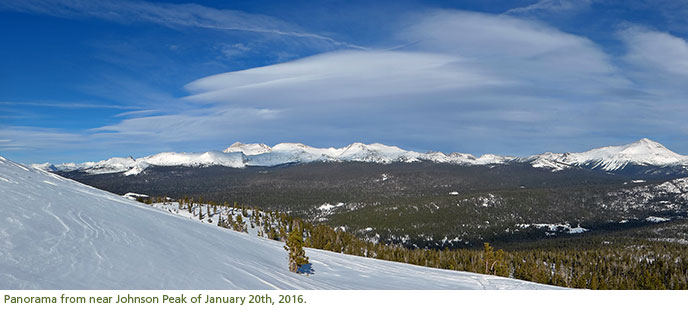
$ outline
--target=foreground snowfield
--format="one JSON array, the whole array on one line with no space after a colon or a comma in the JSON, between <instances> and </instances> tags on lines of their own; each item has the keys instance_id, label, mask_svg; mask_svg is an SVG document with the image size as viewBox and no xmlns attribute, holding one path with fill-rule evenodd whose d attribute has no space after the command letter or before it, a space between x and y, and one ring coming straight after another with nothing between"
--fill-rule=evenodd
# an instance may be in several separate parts
<instances>
[{"instance_id":1,"label":"foreground snowfield","mask_svg":"<svg viewBox=\"0 0 688 324\"><path fill-rule=\"evenodd\" d=\"M545 289L550 287L517 280L462 272L434 269L405 264L345 255L326 251L307 249L315 274L310 277L287 272L287 256L282 243L224 229L185 218L39 170L25 167L0 157L0 289Z\"/></svg>"}]
</instances>

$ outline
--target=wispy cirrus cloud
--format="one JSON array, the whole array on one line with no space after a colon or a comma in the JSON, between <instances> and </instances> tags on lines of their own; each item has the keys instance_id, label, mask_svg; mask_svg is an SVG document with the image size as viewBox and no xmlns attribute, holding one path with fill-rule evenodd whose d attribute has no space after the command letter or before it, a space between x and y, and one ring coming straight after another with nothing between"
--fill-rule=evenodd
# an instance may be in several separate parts
<instances>
[{"instance_id":1,"label":"wispy cirrus cloud","mask_svg":"<svg viewBox=\"0 0 688 324\"><path fill-rule=\"evenodd\" d=\"M555 13L577 11L588 9L594 0L539 0L529 5L510 9L505 12L505 14L518 15L524 15L544 13Z\"/></svg>"},{"instance_id":2,"label":"wispy cirrus cloud","mask_svg":"<svg viewBox=\"0 0 688 324\"><path fill-rule=\"evenodd\" d=\"M60 149L81 145L86 142L85 138L78 134L68 132L58 129L35 127L10 126L8 127L0 127L0 138L3 139L0 143L0 151L7 151L42 150L53 149L57 147Z\"/></svg>"},{"instance_id":3,"label":"wispy cirrus cloud","mask_svg":"<svg viewBox=\"0 0 688 324\"><path fill-rule=\"evenodd\" d=\"M19 106L46 107L64 108L71 109L87 109L89 108L106 109L139 110L146 108L141 106L127 105L121 105L99 104L84 103L74 102L55 102L33 101L0 101L0 106L18 107Z\"/></svg>"},{"instance_id":4,"label":"wispy cirrus cloud","mask_svg":"<svg viewBox=\"0 0 688 324\"><path fill-rule=\"evenodd\" d=\"M634 26L620 31L621 38L626 45L628 51L624 58L630 63L643 69L652 69L659 73L688 77L688 42L684 39L667 33L649 29L639 26Z\"/></svg>"},{"instance_id":5,"label":"wispy cirrus cloud","mask_svg":"<svg viewBox=\"0 0 688 324\"><path fill-rule=\"evenodd\" d=\"M242 11L217 9L195 4L177 4L140 1L86 0L5 0L0 3L0 10L7 10L46 15L67 18L93 18L128 24L142 22L156 24L172 28L191 27L216 30L252 32L318 40L327 42L339 47L364 49L357 45L339 41L331 37L306 31L295 25L273 17L265 15L247 13Z\"/></svg>"}]
</instances>

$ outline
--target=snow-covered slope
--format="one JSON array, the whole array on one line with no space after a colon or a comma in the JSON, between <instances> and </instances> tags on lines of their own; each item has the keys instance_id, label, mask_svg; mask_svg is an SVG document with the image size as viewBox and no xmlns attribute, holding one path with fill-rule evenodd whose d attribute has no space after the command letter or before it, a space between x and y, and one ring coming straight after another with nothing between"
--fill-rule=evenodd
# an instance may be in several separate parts
<instances>
[{"instance_id":1,"label":"snow-covered slope","mask_svg":"<svg viewBox=\"0 0 688 324\"><path fill-rule=\"evenodd\" d=\"M411 151L406 151L395 146L387 146L382 144L376 143L368 145L361 143L353 143L343 148L337 157L340 161L354 161L363 162L388 163L400 161L401 162L414 162L419 161L423 154Z\"/></svg>"},{"instance_id":2,"label":"snow-covered slope","mask_svg":"<svg viewBox=\"0 0 688 324\"><path fill-rule=\"evenodd\" d=\"M165 152L136 159L130 158L112 158L97 162L86 162L78 164L73 163L69 163L54 165L48 163L40 164L32 164L31 166L38 169L46 171L73 171L77 170L92 174L118 173L123 172L127 175L134 175L141 172L151 165L162 166L181 166L200 167L213 166L215 165L236 168L241 168L246 166L246 157L240 152L227 152L212 151L203 153L187 153Z\"/></svg>"},{"instance_id":3,"label":"snow-covered slope","mask_svg":"<svg viewBox=\"0 0 688 324\"><path fill-rule=\"evenodd\" d=\"M266 153L270 152L272 149L271 147L265 144L259 143L247 144L236 142L223 151L223 152L227 153L236 152L241 152L248 156L249 155L254 155Z\"/></svg>"},{"instance_id":4,"label":"snow-covered slope","mask_svg":"<svg viewBox=\"0 0 688 324\"><path fill-rule=\"evenodd\" d=\"M211 152L199 153L181 153L169 152L161 153L139 159L137 159L137 162L144 162L150 165L167 166L208 166L217 165L238 168L245 167L245 157L240 153L225 153L217 151L209 151Z\"/></svg>"},{"instance_id":5,"label":"snow-covered slope","mask_svg":"<svg viewBox=\"0 0 688 324\"><path fill-rule=\"evenodd\" d=\"M287 270L287 256L282 243L220 228L182 217L39 170L25 167L0 157L0 273L0 289L538 289L551 287L510 279L455 271L443 270L307 249L315 274L308 276L293 274Z\"/></svg>"},{"instance_id":6,"label":"snow-covered slope","mask_svg":"<svg viewBox=\"0 0 688 324\"><path fill-rule=\"evenodd\" d=\"M337 149L332 148L326 149L315 148L299 143L281 143L270 148L270 151L260 154L250 155L247 160L248 160L247 165L254 166L272 166L291 163L306 163L318 161L335 161L334 154L336 154Z\"/></svg>"},{"instance_id":7,"label":"snow-covered slope","mask_svg":"<svg viewBox=\"0 0 688 324\"><path fill-rule=\"evenodd\" d=\"M295 163L307 163L319 161L340 162L359 162L382 163L430 161L440 163L472 165L502 164L515 159L510 157L487 154L477 158L470 154L458 153L446 154L439 152L420 153L377 143L370 144L354 143L342 148L317 148L299 143L281 143L271 147L264 144L247 144L236 142L221 152L215 151L200 153L183 153L165 152L137 159L129 158L113 158L99 162L69 163L54 165L49 163L33 164L32 167L46 171L73 171L78 170L93 174L112 173L118 173L122 172L126 175L138 174L150 166L190 166L201 167L217 165L236 168L240 168L248 166L272 166Z\"/></svg>"},{"instance_id":8,"label":"snow-covered slope","mask_svg":"<svg viewBox=\"0 0 688 324\"><path fill-rule=\"evenodd\" d=\"M598 168L607 171L613 171L624 167L629 164L658 166L663 165L669 165L681 163L687 161L687 157L680 155L669 150L661 144L645 138L627 145L619 146L612 146L595 149L586 152L580 153L565 154L562 158L562 162L577 165L591 164L594 168Z\"/></svg>"},{"instance_id":9,"label":"snow-covered slope","mask_svg":"<svg viewBox=\"0 0 688 324\"><path fill-rule=\"evenodd\" d=\"M603 147L580 153L566 153L562 154L550 153L546 153L533 156L526 159L535 167L547 168L556 171L564 169L572 166L576 166L607 171L614 171L622 169L628 166L653 166L657 167L661 166L688 165L688 156L684 156L671 151L661 144L646 138L627 145Z\"/></svg>"},{"instance_id":10,"label":"snow-covered slope","mask_svg":"<svg viewBox=\"0 0 688 324\"><path fill-rule=\"evenodd\" d=\"M74 163L68 163L57 165L53 165L49 163L37 164L30 165L33 167L46 171L69 171L80 170L94 174L111 173L124 172L132 169L137 165L137 161L131 157L126 158L114 157L109 159L96 162L86 162L78 164Z\"/></svg>"}]
</instances>

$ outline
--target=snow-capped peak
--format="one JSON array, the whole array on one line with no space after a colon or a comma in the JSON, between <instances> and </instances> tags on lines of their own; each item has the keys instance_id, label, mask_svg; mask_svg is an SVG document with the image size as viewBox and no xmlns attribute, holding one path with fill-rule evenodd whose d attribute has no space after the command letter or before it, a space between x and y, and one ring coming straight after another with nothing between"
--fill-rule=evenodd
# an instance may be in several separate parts
<instances>
[{"instance_id":1,"label":"snow-capped peak","mask_svg":"<svg viewBox=\"0 0 688 324\"><path fill-rule=\"evenodd\" d=\"M58 171L58 169L52 164L48 162L44 163L37 164L39 163L34 164L30 164L31 167L37 169L45 171Z\"/></svg>"},{"instance_id":2,"label":"snow-capped peak","mask_svg":"<svg viewBox=\"0 0 688 324\"><path fill-rule=\"evenodd\" d=\"M137 162L144 162L152 165L165 166L206 166L217 165L231 167L244 167L244 157L242 153L225 153L217 151L210 151L203 153L184 153L168 152L160 153L146 157L137 160Z\"/></svg>"},{"instance_id":3,"label":"snow-capped peak","mask_svg":"<svg viewBox=\"0 0 688 324\"><path fill-rule=\"evenodd\" d=\"M137 175L150 166L182 166L203 167L216 165L235 168L241 168L249 166L272 166L296 163L308 163L320 161L335 162L365 162L374 163L415 162L424 161L464 165L490 165L517 162L529 163L534 167L560 171L574 166L611 171L622 169L628 165L651 166L688 165L688 157L672 152L661 144L645 138L627 145L603 147L580 153L545 153L523 158L486 154L479 157L464 153L449 153L435 152L421 153L379 143L367 144L358 142L339 148L318 148L299 143L280 143L272 147L261 143L247 144L236 142L223 151L213 151L202 153L185 153L165 152L137 159L131 158L113 158L97 162L69 163L54 165L48 163L33 165L34 168L50 171L71 171L78 170L89 173L117 173L122 172L126 175Z\"/></svg>"},{"instance_id":4,"label":"snow-capped peak","mask_svg":"<svg viewBox=\"0 0 688 324\"><path fill-rule=\"evenodd\" d=\"M626 145L601 147L580 153L568 153L560 154L548 153L536 155L531 157L532 164L536 167L552 168L554 170L565 168L567 166L585 166L606 171L613 171L621 169L629 165L650 166L664 166L688 163L688 157L676 153L668 149L661 144L646 138L634 142Z\"/></svg>"},{"instance_id":5,"label":"snow-capped peak","mask_svg":"<svg viewBox=\"0 0 688 324\"><path fill-rule=\"evenodd\" d=\"M389 163L397 161L410 162L418 161L422 154L416 152L403 150L395 146L389 146L378 143L374 143L368 145L358 142L345 146L337 157L341 161L373 162L378 163Z\"/></svg>"},{"instance_id":6,"label":"snow-capped peak","mask_svg":"<svg viewBox=\"0 0 688 324\"><path fill-rule=\"evenodd\" d=\"M262 143L258 143L246 144L239 142L235 142L230 146L223 151L225 153L237 152L241 152L245 155L256 155L270 152L272 150L270 146Z\"/></svg>"},{"instance_id":7,"label":"snow-capped peak","mask_svg":"<svg viewBox=\"0 0 688 324\"><path fill-rule=\"evenodd\" d=\"M108 159L96 162L72 163L67 163L56 165L50 163L36 164L32 164L31 167L45 171L68 171L81 170L85 172L94 174L111 173L115 173L127 171L134 167L136 164L136 160L131 157L113 157Z\"/></svg>"},{"instance_id":8,"label":"snow-capped peak","mask_svg":"<svg viewBox=\"0 0 688 324\"><path fill-rule=\"evenodd\" d=\"M647 161L643 163L656 164L666 164L677 163L687 158L668 149L660 143L644 138L638 141L622 147L623 148L618 155L621 156L626 157L640 161Z\"/></svg>"}]
</instances>

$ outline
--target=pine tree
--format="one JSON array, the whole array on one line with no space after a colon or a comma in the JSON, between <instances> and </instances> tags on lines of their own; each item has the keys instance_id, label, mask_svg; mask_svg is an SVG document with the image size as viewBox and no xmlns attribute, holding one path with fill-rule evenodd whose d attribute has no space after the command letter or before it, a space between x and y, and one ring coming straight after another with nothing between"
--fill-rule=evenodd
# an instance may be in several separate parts
<instances>
[{"instance_id":1,"label":"pine tree","mask_svg":"<svg viewBox=\"0 0 688 324\"><path fill-rule=\"evenodd\" d=\"M240 232L244 232L247 231L246 225L244 222L242 215L244 213L241 213L236 216L236 225L235 230Z\"/></svg>"},{"instance_id":2,"label":"pine tree","mask_svg":"<svg viewBox=\"0 0 688 324\"><path fill-rule=\"evenodd\" d=\"M299 269L300 267L309 263L308 257L305 255L305 251L303 248L303 230L301 226L296 226L289 235L286 244L284 248L289 252L289 270L292 272L299 273Z\"/></svg>"},{"instance_id":3,"label":"pine tree","mask_svg":"<svg viewBox=\"0 0 688 324\"><path fill-rule=\"evenodd\" d=\"M494 268L493 273L494 274L498 276L508 277L509 275L509 270L506 259L505 253L502 249L498 249L495 255L495 264Z\"/></svg>"},{"instance_id":4,"label":"pine tree","mask_svg":"<svg viewBox=\"0 0 688 324\"><path fill-rule=\"evenodd\" d=\"M233 213L231 212L229 212L227 216L227 228L236 230Z\"/></svg>"},{"instance_id":5,"label":"pine tree","mask_svg":"<svg viewBox=\"0 0 688 324\"><path fill-rule=\"evenodd\" d=\"M495 257L493 248L491 247L489 243L485 242L484 245L484 256L483 256L485 264L485 274L489 274L491 269L490 270L493 261L494 262Z\"/></svg>"}]
</instances>

